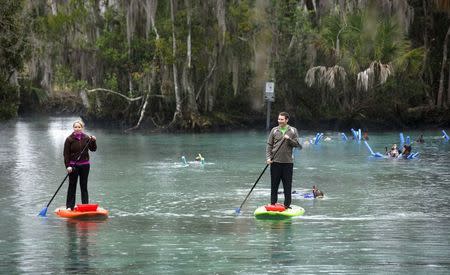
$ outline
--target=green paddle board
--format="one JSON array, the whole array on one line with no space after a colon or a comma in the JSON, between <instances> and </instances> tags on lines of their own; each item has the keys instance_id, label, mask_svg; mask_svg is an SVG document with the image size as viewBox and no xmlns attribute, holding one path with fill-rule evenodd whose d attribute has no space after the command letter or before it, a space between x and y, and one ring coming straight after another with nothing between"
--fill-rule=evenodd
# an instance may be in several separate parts
<instances>
[{"instance_id":1,"label":"green paddle board","mask_svg":"<svg viewBox=\"0 0 450 275\"><path fill-rule=\"evenodd\" d=\"M259 219L288 219L296 216L300 216L304 214L305 210L302 207L294 205L291 205L291 208L287 209L283 211L268 211L265 206L261 206L256 209L254 213L255 217Z\"/></svg>"}]
</instances>

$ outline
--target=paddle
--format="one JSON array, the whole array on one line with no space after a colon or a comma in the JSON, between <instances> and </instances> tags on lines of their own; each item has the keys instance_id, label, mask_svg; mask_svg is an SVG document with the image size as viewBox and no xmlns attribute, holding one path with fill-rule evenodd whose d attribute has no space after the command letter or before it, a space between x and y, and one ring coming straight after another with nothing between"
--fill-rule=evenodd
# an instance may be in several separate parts
<instances>
[{"instance_id":1,"label":"paddle","mask_svg":"<svg viewBox=\"0 0 450 275\"><path fill-rule=\"evenodd\" d=\"M259 181L262 176L263 175L270 164L266 164L265 168L264 169L257 179L256 181L249 192L240 206L240 207L235 210L237 214L241 212L240 211L242 207L245 203L251 193ZM280 145L276 151L275 152L271 160L275 157L277 153L282 146L285 140L284 137Z\"/></svg>"},{"instance_id":2,"label":"paddle","mask_svg":"<svg viewBox=\"0 0 450 275\"><path fill-rule=\"evenodd\" d=\"M38 215L42 217L45 217L49 206L60 189L68 177L69 175L69 173L67 173L67 174L52 197L51 199L46 206L46 207L43 208ZM87 148L88 147L91 140L91 138L90 137L87 143L79 155L74 164L74 167L80 159L83 153Z\"/></svg>"}]
</instances>

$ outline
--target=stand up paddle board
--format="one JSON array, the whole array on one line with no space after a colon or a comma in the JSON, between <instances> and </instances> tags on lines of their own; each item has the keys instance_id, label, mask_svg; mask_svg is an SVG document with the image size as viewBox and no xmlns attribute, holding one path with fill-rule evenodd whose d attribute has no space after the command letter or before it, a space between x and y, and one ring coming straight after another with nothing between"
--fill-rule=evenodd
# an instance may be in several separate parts
<instances>
[{"instance_id":1,"label":"stand up paddle board","mask_svg":"<svg viewBox=\"0 0 450 275\"><path fill-rule=\"evenodd\" d=\"M279 204L274 204L276 205L267 205L261 206L256 209L254 213L255 217L259 219L286 219L291 218L296 216L300 216L304 214L305 210L301 207L295 205L291 205L289 209L285 209L283 205Z\"/></svg>"},{"instance_id":2,"label":"stand up paddle board","mask_svg":"<svg viewBox=\"0 0 450 275\"><path fill-rule=\"evenodd\" d=\"M60 207L56 209L55 210L55 214L62 218L83 219L105 219L108 217L108 213L109 213L106 209L99 207L98 208L98 204L78 204L75 208L74 210L67 209L64 207Z\"/></svg>"}]
</instances>

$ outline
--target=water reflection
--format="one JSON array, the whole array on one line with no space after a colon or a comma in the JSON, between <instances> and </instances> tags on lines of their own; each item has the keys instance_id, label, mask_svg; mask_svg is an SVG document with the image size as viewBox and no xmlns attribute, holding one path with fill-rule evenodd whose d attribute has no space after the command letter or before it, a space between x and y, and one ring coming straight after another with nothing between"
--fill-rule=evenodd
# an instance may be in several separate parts
<instances>
[{"instance_id":1,"label":"water reflection","mask_svg":"<svg viewBox=\"0 0 450 275\"><path fill-rule=\"evenodd\" d=\"M296 228L298 229L298 224L294 227L292 219L288 219L284 220L257 220L257 226L267 234L269 259L270 259L268 264L272 266L292 266L298 264L295 246L293 239L293 229Z\"/></svg>"},{"instance_id":2,"label":"water reflection","mask_svg":"<svg viewBox=\"0 0 450 275\"><path fill-rule=\"evenodd\" d=\"M98 221L88 220L83 220L69 219L66 221L67 237L67 252L65 266L65 271L69 273L77 273L83 274L88 272L92 269L90 261L93 254L92 251L90 254L90 248L96 246L96 239L99 228L104 221L102 220Z\"/></svg>"}]
</instances>

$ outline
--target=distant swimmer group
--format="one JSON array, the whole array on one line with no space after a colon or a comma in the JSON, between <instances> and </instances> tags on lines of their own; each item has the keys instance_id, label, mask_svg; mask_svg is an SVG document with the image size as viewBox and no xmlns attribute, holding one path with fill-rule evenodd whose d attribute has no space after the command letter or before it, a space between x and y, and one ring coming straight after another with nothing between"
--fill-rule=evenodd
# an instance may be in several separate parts
<instances>
[{"instance_id":1,"label":"distant swimmer group","mask_svg":"<svg viewBox=\"0 0 450 275\"><path fill-rule=\"evenodd\" d=\"M401 150L399 150L396 144L393 144L390 150L388 151L386 146L386 155L393 158L399 158L397 157L408 158L410 155L412 150L412 146L407 144L403 145L403 149Z\"/></svg>"},{"instance_id":2,"label":"distant swimmer group","mask_svg":"<svg viewBox=\"0 0 450 275\"><path fill-rule=\"evenodd\" d=\"M205 163L205 158L199 153L195 158L193 162L188 162L185 156L183 156L182 155L181 160L185 167L187 167L191 164L198 165L196 164L200 164L202 167Z\"/></svg>"}]
</instances>

